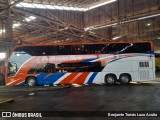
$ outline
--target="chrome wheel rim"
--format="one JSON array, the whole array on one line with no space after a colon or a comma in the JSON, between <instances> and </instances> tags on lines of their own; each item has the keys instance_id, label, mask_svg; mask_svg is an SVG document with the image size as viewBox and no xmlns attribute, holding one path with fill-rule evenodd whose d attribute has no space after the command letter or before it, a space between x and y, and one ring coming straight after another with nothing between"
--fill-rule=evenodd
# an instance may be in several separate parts
<instances>
[{"instance_id":1,"label":"chrome wheel rim","mask_svg":"<svg viewBox=\"0 0 160 120\"><path fill-rule=\"evenodd\" d=\"M108 84L113 84L114 83L114 79L112 77L108 77L107 80Z\"/></svg>"},{"instance_id":2,"label":"chrome wheel rim","mask_svg":"<svg viewBox=\"0 0 160 120\"><path fill-rule=\"evenodd\" d=\"M33 79L29 79L28 82L29 87L30 86L34 86L35 84L35 80Z\"/></svg>"},{"instance_id":3,"label":"chrome wheel rim","mask_svg":"<svg viewBox=\"0 0 160 120\"><path fill-rule=\"evenodd\" d=\"M129 78L126 76L122 76L121 81L124 83L128 83L129 82Z\"/></svg>"}]
</instances>

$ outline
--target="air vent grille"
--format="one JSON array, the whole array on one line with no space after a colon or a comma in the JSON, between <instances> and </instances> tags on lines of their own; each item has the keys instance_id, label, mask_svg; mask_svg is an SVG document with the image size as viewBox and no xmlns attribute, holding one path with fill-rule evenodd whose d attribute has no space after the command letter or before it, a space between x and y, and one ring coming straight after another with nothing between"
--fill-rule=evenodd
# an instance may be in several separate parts
<instances>
[{"instance_id":1,"label":"air vent grille","mask_svg":"<svg viewBox=\"0 0 160 120\"><path fill-rule=\"evenodd\" d=\"M143 68L148 67L149 67L149 62L139 62L139 67Z\"/></svg>"}]
</instances>

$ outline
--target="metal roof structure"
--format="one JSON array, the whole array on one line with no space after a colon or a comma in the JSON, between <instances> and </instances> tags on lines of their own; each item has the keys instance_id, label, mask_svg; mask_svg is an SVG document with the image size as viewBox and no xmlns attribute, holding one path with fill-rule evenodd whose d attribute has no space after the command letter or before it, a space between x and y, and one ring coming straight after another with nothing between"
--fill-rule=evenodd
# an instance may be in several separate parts
<instances>
[{"instance_id":1,"label":"metal roof structure","mask_svg":"<svg viewBox=\"0 0 160 120\"><path fill-rule=\"evenodd\" d=\"M6 19L9 15L13 22L13 39L15 42L22 41L22 43L33 44L39 44L48 43L48 44L64 42L72 42L89 41L93 42L104 41L117 41L122 40L126 41L131 40L156 40L160 39L160 21L159 23L160 15L160 0L11 0L7 5L6 0L0 0L0 37L1 39L5 38L6 32ZM10 11L8 15L6 11Z\"/></svg>"}]
</instances>

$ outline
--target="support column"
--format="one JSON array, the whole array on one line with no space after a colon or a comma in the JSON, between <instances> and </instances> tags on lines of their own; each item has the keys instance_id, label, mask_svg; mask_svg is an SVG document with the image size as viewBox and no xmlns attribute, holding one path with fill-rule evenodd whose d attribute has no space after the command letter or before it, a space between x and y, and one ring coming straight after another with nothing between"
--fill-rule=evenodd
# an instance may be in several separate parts
<instances>
[{"instance_id":1,"label":"support column","mask_svg":"<svg viewBox=\"0 0 160 120\"><path fill-rule=\"evenodd\" d=\"M6 41L12 41L13 39L13 30L12 26L13 22L11 17L11 13L10 8L8 8L5 10L5 14L7 17L5 21L5 37ZM10 4L9 0L6 0L6 6L9 6Z\"/></svg>"}]
</instances>

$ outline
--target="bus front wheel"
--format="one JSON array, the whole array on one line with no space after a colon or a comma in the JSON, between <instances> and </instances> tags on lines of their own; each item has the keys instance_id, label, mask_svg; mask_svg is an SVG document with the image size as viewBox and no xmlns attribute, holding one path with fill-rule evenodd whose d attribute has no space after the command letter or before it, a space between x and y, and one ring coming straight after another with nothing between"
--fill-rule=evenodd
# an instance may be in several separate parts
<instances>
[{"instance_id":1,"label":"bus front wheel","mask_svg":"<svg viewBox=\"0 0 160 120\"><path fill-rule=\"evenodd\" d=\"M106 75L105 78L105 82L107 85L111 85L115 84L116 80L117 80L115 75Z\"/></svg>"},{"instance_id":2,"label":"bus front wheel","mask_svg":"<svg viewBox=\"0 0 160 120\"><path fill-rule=\"evenodd\" d=\"M26 80L26 85L29 86L36 86L36 78L34 77L28 77Z\"/></svg>"}]
</instances>

